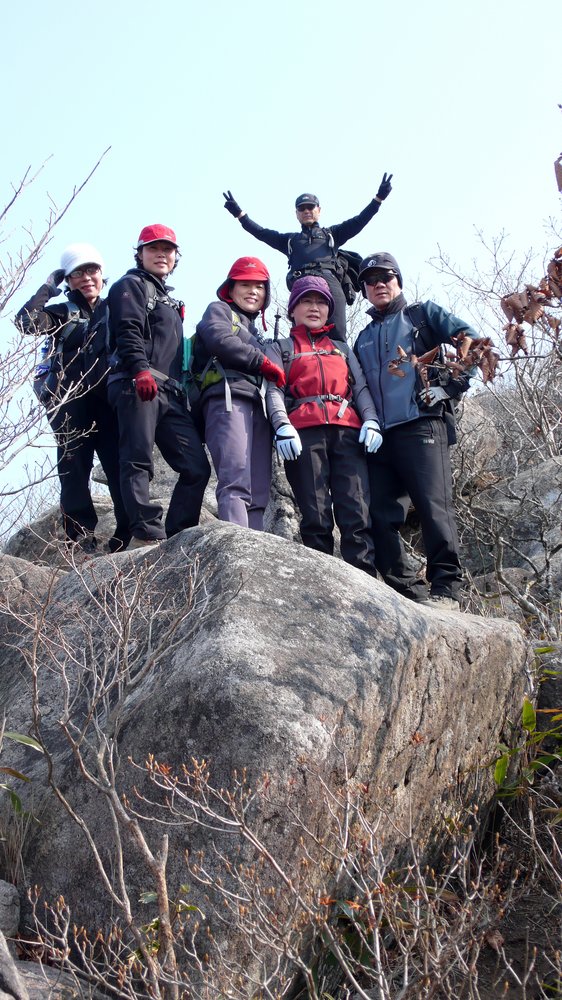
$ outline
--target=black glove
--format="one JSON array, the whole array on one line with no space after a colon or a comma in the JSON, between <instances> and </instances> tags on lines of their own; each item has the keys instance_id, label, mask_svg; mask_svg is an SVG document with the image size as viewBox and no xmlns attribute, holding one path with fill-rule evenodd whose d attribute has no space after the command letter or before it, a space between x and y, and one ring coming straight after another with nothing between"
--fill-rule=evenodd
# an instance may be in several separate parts
<instances>
[{"instance_id":1,"label":"black glove","mask_svg":"<svg viewBox=\"0 0 562 1000\"><path fill-rule=\"evenodd\" d=\"M226 191L228 192L223 192L223 196L225 199L225 203L224 207L233 217L238 218L242 211L241 207L239 205L234 198L231 191Z\"/></svg>"},{"instance_id":2,"label":"black glove","mask_svg":"<svg viewBox=\"0 0 562 1000\"><path fill-rule=\"evenodd\" d=\"M390 193L392 189L391 180L393 175L391 174L387 176L386 172L385 172L377 193L377 198L383 201L387 198Z\"/></svg>"},{"instance_id":3,"label":"black glove","mask_svg":"<svg viewBox=\"0 0 562 1000\"><path fill-rule=\"evenodd\" d=\"M59 294L59 285L63 282L65 275L64 269L59 268L53 271L46 279L45 284L48 285L53 292L53 296Z\"/></svg>"}]
</instances>

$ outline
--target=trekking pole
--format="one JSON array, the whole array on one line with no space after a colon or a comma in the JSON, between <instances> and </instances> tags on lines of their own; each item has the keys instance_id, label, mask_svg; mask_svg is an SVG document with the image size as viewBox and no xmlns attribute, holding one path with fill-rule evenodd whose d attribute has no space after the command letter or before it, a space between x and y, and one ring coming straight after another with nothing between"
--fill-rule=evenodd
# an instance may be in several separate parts
<instances>
[{"instance_id":1,"label":"trekking pole","mask_svg":"<svg viewBox=\"0 0 562 1000\"><path fill-rule=\"evenodd\" d=\"M275 320L273 336L274 341L277 341L279 337L279 322L282 315L277 311L275 315Z\"/></svg>"}]
</instances>

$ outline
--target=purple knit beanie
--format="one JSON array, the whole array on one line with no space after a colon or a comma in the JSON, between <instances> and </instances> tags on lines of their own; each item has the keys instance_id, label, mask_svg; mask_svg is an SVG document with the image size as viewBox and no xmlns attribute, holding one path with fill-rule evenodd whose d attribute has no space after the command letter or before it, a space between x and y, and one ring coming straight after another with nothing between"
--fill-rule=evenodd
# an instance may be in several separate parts
<instances>
[{"instance_id":1,"label":"purple knit beanie","mask_svg":"<svg viewBox=\"0 0 562 1000\"><path fill-rule=\"evenodd\" d=\"M309 275L297 279L294 283L291 289L287 310L289 317L298 301L308 293L315 292L324 297L328 303L329 307L328 320L331 317L334 310L334 301L328 284L324 278L314 275Z\"/></svg>"}]
</instances>

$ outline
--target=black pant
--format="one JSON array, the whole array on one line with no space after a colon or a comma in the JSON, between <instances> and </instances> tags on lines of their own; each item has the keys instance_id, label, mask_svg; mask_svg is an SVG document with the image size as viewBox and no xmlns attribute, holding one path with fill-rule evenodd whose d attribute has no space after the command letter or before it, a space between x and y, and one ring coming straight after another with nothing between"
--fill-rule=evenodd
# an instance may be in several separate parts
<instances>
[{"instance_id":1,"label":"black pant","mask_svg":"<svg viewBox=\"0 0 562 1000\"><path fill-rule=\"evenodd\" d=\"M91 389L72 399L50 416L49 420L57 441L57 468L60 481L60 504L64 529L67 538L73 541L79 540L86 531L93 532L98 520L92 500L89 484L95 452L98 457L106 476L116 519L114 538L125 547L130 539L129 523L122 497L120 485L118 442L118 426L116 416L109 404L105 392L100 389Z\"/></svg>"},{"instance_id":2,"label":"black pant","mask_svg":"<svg viewBox=\"0 0 562 1000\"><path fill-rule=\"evenodd\" d=\"M119 423L119 447L121 474L121 490L129 518L132 533L135 537L145 539L159 539L172 536L185 528L198 524L204 492L210 475L210 466L200 439L184 399L175 392L160 388L155 399L148 402L141 401L131 380L121 380L111 384L109 388L110 401L117 411ZM171 498L164 529L162 525L163 507L149 498L149 485L154 475L153 452L154 443L158 447L166 462L179 476Z\"/></svg>"},{"instance_id":3,"label":"black pant","mask_svg":"<svg viewBox=\"0 0 562 1000\"><path fill-rule=\"evenodd\" d=\"M334 311L329 321L334 324L335 328L330 335L333 339L338 339L346 343L346 326L347 318L346 309L347 305L342 286L333 271L322 271L322 277L327 281L334 300Z\"/></svg>"},{"instance_id":4,"label":"black pant","mask_svg":"<svg viewBox=\"0 0 562 1000\"><path fill-rule=\"evenodd\" d=\"M333 529L334 517L341 534L341 554L345 561L371 574L375 574L374 552L369 519L369 486L367 466L358 438L359 430L351 428L342 428L331 425L322 425L298 430L303 448L301 456L296 460L285 462L285 471L302 516L300 531L304 545L331 555L334 549Z\"/></svg>"},{"instance_id":5,"label":"black pant","mask_svg":"<svg viewBox=\"0 0 562 1000\"><path fill-rule=\"evenodd\" d=\"M458 599L461 577L458 537L453 504L451 471L446 426L444 420L424 418L394 427L385 433L382 446L376 454L368 458L371 499L371 516L377 568L387 584L411 599L420 600L428 597L425 582L417 578L406 554L400 531L405 522L411 499L420 521L427 562L427 576L433 596L444 595Z\"/></svg>"}]
</instances>

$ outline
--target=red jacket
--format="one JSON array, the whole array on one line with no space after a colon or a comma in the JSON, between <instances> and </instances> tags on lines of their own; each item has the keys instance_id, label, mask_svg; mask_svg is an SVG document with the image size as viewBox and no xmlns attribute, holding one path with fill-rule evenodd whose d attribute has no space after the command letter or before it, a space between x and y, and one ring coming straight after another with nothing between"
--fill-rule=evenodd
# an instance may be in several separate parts
<instances>
[{"instance_id":1,"label":"red jacket","mask_svg":"<svg viewBox=\"0 0 562 1000\"><path fill-rule=\"evenodd\" d=\"M349 367L347 346L331 340L329 334L334 326L330 325L312 334L304 325L291 329L290 338L292 353L284 349L282 356L287 379L285 401L290 421L297 429L324 424L333 424L344 427L361 428L362 421L355 408L352 396L352 378ZM300 404L294 405L300 399L307 399Z\"/></svg>"}]
</instances>

